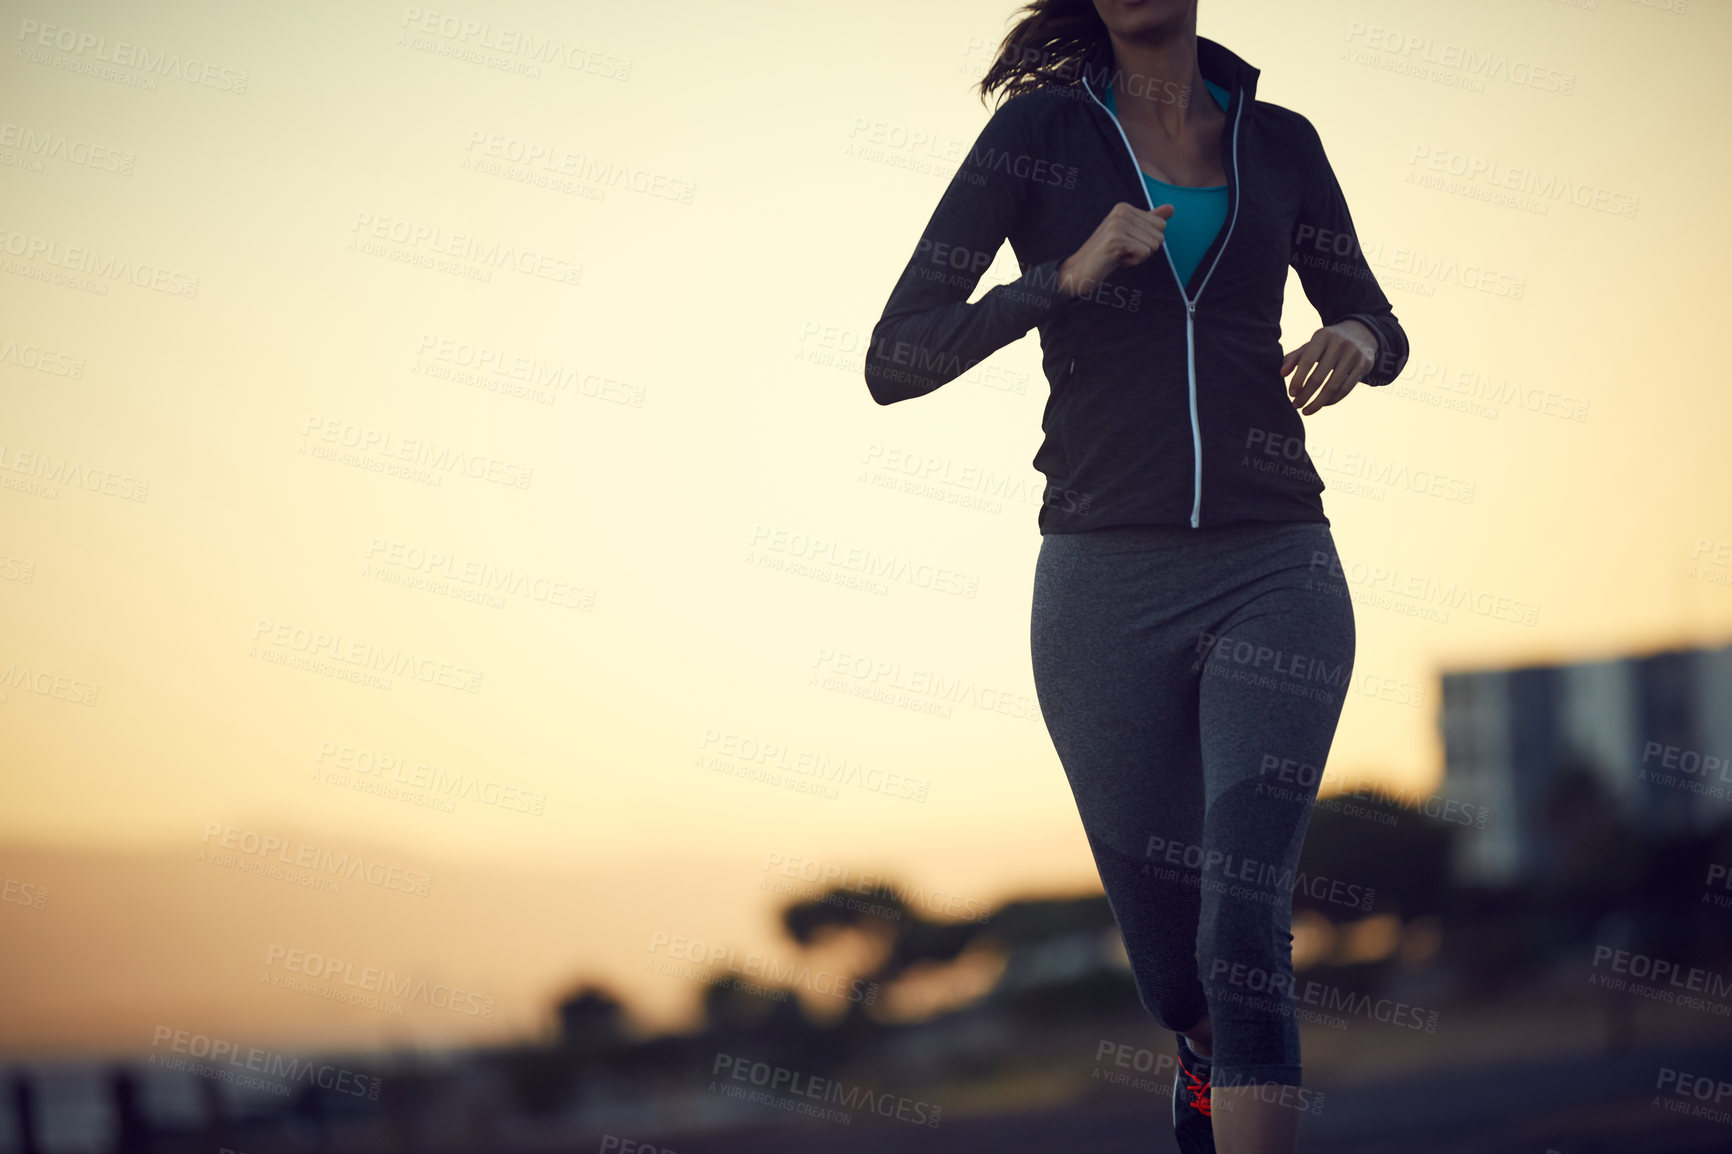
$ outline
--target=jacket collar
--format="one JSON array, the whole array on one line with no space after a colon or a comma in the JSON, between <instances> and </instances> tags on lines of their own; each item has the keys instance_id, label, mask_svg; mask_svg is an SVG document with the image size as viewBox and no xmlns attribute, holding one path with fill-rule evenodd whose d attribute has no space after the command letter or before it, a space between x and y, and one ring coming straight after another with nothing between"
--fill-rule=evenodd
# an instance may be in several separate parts
<instances>
[{"instance_id":1,"label":"jacket collar","mask_svg":"<svg viewBox=\"0 0 1732 1154\"><path fill-rule=\"evenodd\" d=\"M1256 84L1261 72L1222 44L1198 35L1197 48L1199 68L1205 79L1220 85L1232 92L1243 90L1245 100L1255 99Z\"/></svg>"}]
</instances>

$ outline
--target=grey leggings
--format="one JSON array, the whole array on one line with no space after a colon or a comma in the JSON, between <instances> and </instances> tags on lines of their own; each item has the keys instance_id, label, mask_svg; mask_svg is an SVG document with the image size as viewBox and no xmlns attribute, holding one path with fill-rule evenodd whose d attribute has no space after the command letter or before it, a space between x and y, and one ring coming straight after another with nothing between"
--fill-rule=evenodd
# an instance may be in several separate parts
<instances>
[{"instance_id":1,"label":"grey leggings","mask_svg":"<svg viewBox=\"0 0 1732 1154\"><path fill-rule=\"evenodd\" d=\"M1035 576L1030 639L1037 696L1130 959L1142 1004L1166 1028L1182 1032L1211 1017L1213 1082L1301 1084L1299 1038L1293 1014L1291 908L1298 860L1321 774L1348 688L1355 648L1354 618L1329 527L1324 522L1240 522L1212 528L1136 526L1043 536Z\"/></svg>"}]
</instances>

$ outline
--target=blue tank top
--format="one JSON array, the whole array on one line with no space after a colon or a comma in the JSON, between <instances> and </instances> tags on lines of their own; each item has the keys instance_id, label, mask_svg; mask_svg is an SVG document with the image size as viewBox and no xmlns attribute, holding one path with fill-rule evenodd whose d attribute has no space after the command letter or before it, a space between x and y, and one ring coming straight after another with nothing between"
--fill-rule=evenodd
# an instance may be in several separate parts
<instances>
[{"instance_id":1,"label":"blue tank top","mask_svg":"<svg viewBox=\"0 0 1732 1154\"><path fill-rule=\"evenodd\" d=\"M1182 283L1188 284L1191 275L1223 225L1228 211L1228 187L1224 185L1197 188L1171 184L1141 173L1153 205L1172 204L1175 212L1166 224L1163 245L1168 248ZM1229 105L1230 93L1219 85L1205 80L1206 86L1223 110ZM1106 107L1117 119L1116 99L1109 84L1105 96Z\"/></svg>"}]
</instances>

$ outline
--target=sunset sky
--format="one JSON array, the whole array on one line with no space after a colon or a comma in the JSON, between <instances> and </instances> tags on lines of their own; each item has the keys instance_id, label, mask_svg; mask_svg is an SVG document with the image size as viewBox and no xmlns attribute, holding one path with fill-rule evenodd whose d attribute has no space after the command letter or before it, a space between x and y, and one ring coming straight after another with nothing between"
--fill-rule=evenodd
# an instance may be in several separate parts
<instances>
[{"instance_id":1,"label":"sunset sky","mask_svg":"<svg viewBox=\"0 0 1732 1154\"><path fill-rule=\"evenodd\" d=\"M972 91L1015 12L1007 2L390 5L4 3L0 97L0 871L9 895L0 905L0 1049L148 1048L163 1023L269 1044L498 1038L543 1026L550 997L588 977L616 988L646 1025L680 1022L701 987L665 970L675 939L794 961L773 913L804 875L898 877L952 910L1097 885L1067 785L1035 705L1028 639L1044 382L1036 332L930 396L884 408L871 402L859 366L872 325L960 158L991 114ZM1358 656L1324 791L1365 778L1424 793L1441 778L1437 681L1440 670L1614 655L1732 638L1732 490L1724 465L1732 399L1718 364L1728 293L1726 5L1549 0L1201 2L1199 29L1261 69L1258 95L1314 122L1413 352L1402 378L1305 418L1358 615ZM489 1015L415 1003L398 1015L273 984L312 954L475 992ZM1534 608L1530 625L1459 607L1432 621L1403 590L1453 587ZM860 696L875 685L938 681L977 691L944 714ZM847 585L855 548L907 562L879 587ZM1284 348L1307 340L1319 320L1290 276ZM330 883L332 861L364 862L335 889L249 871L273 864ZM1008 244L977 291L1017 276ZM1008 477L1006 498L958 480Z\"/></svg>"}]
</instances>

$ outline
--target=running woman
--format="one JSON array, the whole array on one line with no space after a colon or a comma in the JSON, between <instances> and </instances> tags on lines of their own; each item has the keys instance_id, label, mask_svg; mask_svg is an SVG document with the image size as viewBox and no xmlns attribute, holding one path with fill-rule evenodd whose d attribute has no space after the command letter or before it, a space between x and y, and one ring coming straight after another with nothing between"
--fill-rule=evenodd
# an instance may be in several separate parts
<instances>
[{"instance_id":1,"label":"running woman","mask_svg":"<svg viewBox=\"0 0 1732 1154\"><path fill-rule=\"evenodd\" d=\"M873 399L885 405L928 394L1037 327L1050 391L1034 466L1045 475L1029 637L1037 695L1147 1010L1178 1038L1172 1121L1182 1150L1282 1154L1297 1150L1298 1116L1316 1096L1303 1088L1292 992L1291 909L1296 866L1355 658L1355 622L1301 420L1346 397L1356 384L1389 385L1408 360L1407 337L1372 273L1318 133L1303 115L1255 97L1259 70L1196 30L1197 0L1032 0L978 86L1004 98L952 178L874 328L863 374ZM1324 325L1283 356L1280 313L1290 266ZM968 299L1007 238L1022 275Z\"/></svg>"}]
</instances>

